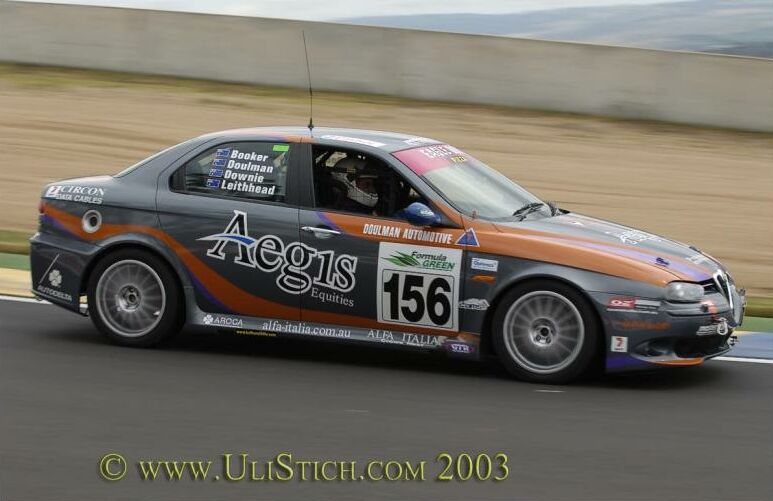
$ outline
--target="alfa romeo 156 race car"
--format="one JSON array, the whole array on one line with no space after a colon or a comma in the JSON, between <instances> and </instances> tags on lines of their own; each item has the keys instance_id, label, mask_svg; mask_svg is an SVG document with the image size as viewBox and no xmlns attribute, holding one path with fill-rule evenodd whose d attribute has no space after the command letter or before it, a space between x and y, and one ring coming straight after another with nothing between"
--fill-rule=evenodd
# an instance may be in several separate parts
<instances>
[{"instance_id":1,"label":"alfa romeo 156 race car","mask_svg":"<svg viewBox=\"0 0 773 501\"><path fill-rule=\"evenodd\" d=\"M98 330L119 345L150 347L168 338L186 325L251 335L295 337L445 351L455 356L497 360L516 377L536 382L565 383L598 366L610 372L695 364L726 352L732 332L742 321L746 296L717 260L693 247L613 223L569 212L542 200L462 150L429 138L364 130L278 127L232 130L201 136L163 151L115 175L67 180L46 186L42 194L39 231L31 240L33 292L40 298L91 317Z\"/></svg>"}]
</instances>

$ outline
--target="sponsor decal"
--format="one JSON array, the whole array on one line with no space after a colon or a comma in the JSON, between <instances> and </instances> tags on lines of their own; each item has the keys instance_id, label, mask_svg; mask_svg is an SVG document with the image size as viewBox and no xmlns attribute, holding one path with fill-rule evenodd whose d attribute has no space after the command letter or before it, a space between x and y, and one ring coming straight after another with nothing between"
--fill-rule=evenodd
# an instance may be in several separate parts
<instances>
[{"instance_id":1,"label":"sponsor decal","mask_svg":"<svg viewBox=\"0 0 773 501\"><path fill-rule=\"evenodd\" d=\"M276 191L276 186L272 180L275 169L272 159L270 155L253 152L246 152L233 148L221 148L216 150L208 175L206 186L212 189L218 189L262 196L273 196ZM278 152L289 151L289 145L274 145L273 151ZM287 146L286 150L276 150L277 146Z\"/></svg>"},{"instance_id":2,"label":"sponsor decal","mask_svg":"<svg viewBox=\"0 0 773 501\"><path fill-rule=\"evenodd\" d=\"M337 135L325 135L320 138L332 140L352 143L374 147L376 148L385 146L385 144L383 143L366 139L352 137Z\"/></svg>"},{"instance_id":3,"label":"sponsor decal","mask_svg":"<svg viewBox=\"0 0 773 501\"><path fill-rule=\"evenodd\" d=\"M465 343L453 341L449 342L444 345L450 352L458 354L470 354L474 353L475 346Z\"/></svg>"},{"instance_id":4,"label":"sponsor decal","mask_svg":"<svg viewBox=\"0 0 773 501\"><path fill-rule=\"evenodd\" d=\"M417 325L454 331L458 330L458 305L462 251L458 249L420 246L405 244L381 242L379 246L376 293L378 322Z\"/></svg>"},{"instance_id":5,"label":"sponsor decal","mask_svg":"<svg viewBox=\"0 0 773 501\"><path fill-rule=\"evenodd\" d=\"M711 335L717 335L724 336L729 333L729 328L727 320L724 318L720 318L715 320L712 324L704 326L699 327L696 332L696 335L700 336Z\"/></svg>"},{"instance_id":6,"label":"sponsor decal","mask_svg":"<svg viewBox=\"0 0 773 501\"><path fill-rule=\"evenodd\" d=\"M464 162L466 159L460 150L457 149L448 145L436 145L418 149L418 151L423 155L428 158L433 159L449 157L455 156L464 158Z\"/></svg>"},{"instance_id":7,"label":"sponsor decal","mask_svg":"<svg viewBox=\"0 0 773 501\"><path fill-rule=\"evenodd\" d=\"M643 330L664 331L671 328L671 323L666 321L655 322L646 320L628 319L619 321L617 320L613 321L613 327L618 330Z\"/></svg>"},{"instance_id":8,"label":"sponsor decal","mask_svg":"<svg viewBox=\"0 0 773 501\"><path fill-rule=\"evenodd\" d=\"M622 232L614 232L606 231L605 234L613 236L618 239L623 243L631 245L637 245L640 243L647 241L660 242L660 238L654 235L638 230L627 230Z\"/></svg>"},{"instance_id":9,"label":"sponsor decal","mask_svg":"<svg viewBox=\"0 0 773 501\"><path fill-rule=\"evenodd\" d=\"M396 332L385 330L374 329L370 330L367 337L371 340L388 344L393 344L417 347L440 347L446 338L442 336Z\"/></svg>"},{"instance_id":10,"label":"sponsor decal","mask_svg":"<svg viewBox=\"0 0 773 501\"><path fill-rule=\"evenodd\" d=\"M453 236L449 233L430 231L413 228L401 228L396 226L367 223L363 225L362 233L366 235L407 240L428 243L451 244Z\"/></svg>"},{"instance_id":11,"label":"sponsor decal","mask_svg":"<svg viewBox=\"0 0 773 501\"><path fill-rule=\"evenodd\" d=\"M408 145L413 146L419 146L423 144L428 144L437 143L437 141L429 138L421 137L417 136L404 140L403 142Z\"/></svg>"},{"instance_id":12,"label":"sponsor decal","mask_svg":"<svg viewBox=\"0 0 773 501\"><path fill-rule=\"evenodd\" d=\"M485 299L470 298L459 302L459 308L461 309L472 310L483 311L488 309L490 305Z\"/></svg>"},{"instance_id":13,"label":"sponsor decal","mask_svg":"<svg viewBox=\"0 0 773 501\"><path fill-rule=\"evenodd\" d=\"M649 300L629 297L618 297L609 299L607 306L607 311L626 312L650 314L657 314L661 304L660 301Z\"/></svg>"},{"instance_id":14,"label":"sponsor decal","mask_svg":"<svg viewBox=\"0 0 773 501\"><path fill-rule=\"evenodd\" d=\"M62 276L61 272L57 269L53 269L48 275L48 280L51 285L55 287L59 288L62 283Z\"/></svg>"},{"instance_id":15,"label":"sponsor decal","mask_svg":"<svg viewBox=\"0 0 773 501\"><path fill-rule=\"evenodd\" d=\"M613 298L608 301L608 308L623 309L635 309L635 298Z\"/></svg>"},{"instance_id":16,"label":"sponsor decal","mask_svg":"<svg viewBox=\"0 0 773 501\"><path fill-rule=\"evenodd\" d=\"M347 329L331 327L306 323L306 322L270 320L263 323L260 330L284 333L324 337L347 338L351 338L351 330Z\"/></svg>"},{"instance_id":17,"label":"sponsor decal","mask_svg":"<svg viewBox=\"0 0 773 501\"><path fill-rule=\"evenodd\" d=\"M73 302L73 298L70 294L39 284L36 289L41 293L51 297L55 298L71 303Z\"/></svg>"},{"instance_id":18,"label":"sponsor decal","mask_svg":"<svg viewBox=\"0 0 773 501\"><path fill-rule=\"evenodd\" d=\"M628 338L624 336L611 336L611 345L610 350L613 352L621 352L623 353L628 351Z\"/></svg>"},{"instance_id":19,"label":"sponsor decal","mask_svg":"<svg viewBox=\"0 0 773 501\"><path fill-rule=\"evenodd\" d=\"M242 335L256 336L265 337L276 337L276 333L267 331L253 330L245 330L237 330L235 334Z\"/></svg>"},{"instance_id":20,"label":"sponsor decal","mask_svg":"<svg viewBox=\"0 0 773 501\"><path fill-rule=\"evenodd\" d=\"M472 258L471 263L471 269L476 270L494 272L498 272L498 260L487 259L481 258Z\"/></svg>"},{"instance_id":21,"label":"sponsor decal","mask_svg":"<svg viewBox=\"0 0 773 501\"><path fill-rule=\"evenodd\" d=\"M250 237L248 233L248 221L246 212L234 210L234 216L226 226L224 232L203 237L198 240L215 242L206 254L209 258L226 260L226 251L231 245L235 246L237 251L232 259L235 264L258 270L264 273L278 273L275 280L278 287L286 293L295 295L308 293L314 286L332 290L342 293L350 292L356 285L356 270L358 258L347 254L337 254L333 251L320 251L304 243L297 241L286 243L278 236L267 234L257 238ZM308 271L315 263L319 264L317 272L312 274Z\"/></svg>"},{"instance_id":22,"label":"sponsor decal","mask_svg":"<svg viewBox=\"0 0 773 501\"><path fill-rule=\"evenodd\" d=\"M36 287L37 291L49 296L71 303L73 302L73 297L69 294L58 290L62 284L63 280L62 274L59 270L54 268L61 254L57 254L52 260L47 269L43 272L39 281ZM56 287L56 289L50 287L42 284L47 280L51 286Z\"/></svg>"},{"instance_id":23,"label":"sponsor decal","mask_svg":"<svg viewBox=\"0 0 773 501\"><path fill-rule=\"evenodd\" d=\"M698 264L711 263L711 260L706 256L700 253L686 257L685 259L690 262L696 264Z\"/></svg>"},{"instance_id":24,"label":"sponsor decal","mask_svg":"<svg viewBox=\"0 0 773 501\"><path fill-rule=\"evenodd\" d=\"M207 314L203 319L203 323L208 326L225 327L237 328L243 326L243 320L239 318L235 317L226 316L220 315L215 315Z\"/></svg>"},{"instance_id":25,"label":"sponsor decal","mask_svg":"<svg viewBox=\"0 0 773 501\"><path fill-rule=\"evenodd\" d=\"M410 255L404 252L396 251L390 256L383 258L395 265L403 267L410 266L408 267L421 268L435 270L453 270L457 263L449 261L447 256L444 252L434 253L424 253L413 251Z\"/></svg>"},{"instance_id":26,"label":"sponsor decal","mask_svg":"<svg viewBox=\"0 0 773 501\"><path fill-rule=\"evenodd\" d=\"M656 265L667 267L670 266L670 262L667 260L661 257L656 257L655 262Z\"/></svg>"},{"instance_id":27,"label":"sponsor decal","mask_svg":"<svg viewBox=\"0 0 773 501\"><path fill-rule=\"evenodd\" d=\"M320 289L317 287L312 287L310 294L311 297L322 303L333 303L338 304L352 308L355 304L354 300L334 291L331 292Z\"/></svg>"},{"instance_id":28,"label":"sponsor decal","mask_svg":"<svg viewBox=\"0 0 773 501\"><path fill-rule=\"evenodd\" d=\"M98 205L102 204L106 193L105 189L95 187L72 185L55 185L49 187L42 198L66 201L70 201Z\"/></svg>"},{"instance_id":29,"label":"sponsor decal","mask_svg":"<svg viewBox=\"0 0 773 501\"><path fill-rule=\"evenodd\" d=\"M461 245L478 247L479 245L478 241L477 236L474 229L470 228L463 233L456 242L457 245Z\"/></svg>"}]
</instances>

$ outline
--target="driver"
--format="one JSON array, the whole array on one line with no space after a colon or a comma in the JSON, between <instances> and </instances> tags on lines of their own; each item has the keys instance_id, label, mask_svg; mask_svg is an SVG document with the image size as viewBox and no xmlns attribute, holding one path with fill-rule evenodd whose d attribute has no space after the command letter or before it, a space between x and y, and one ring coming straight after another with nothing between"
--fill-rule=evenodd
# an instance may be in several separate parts
<instances>
[{"instance_id":1,"label":"driver","mask_svg":"<svg viewBox=\"0 0 773 501\"><path fill-rule=\"evenodd\" d=\"M346 192L340 205L339 209L349 211L368 214L372 214L379 200L376 183L378 177L374 170L369 168L368 163L365 159L354 157L347 157L338 161L331 176L345 187Z\"/></svg>"}]
</instances>

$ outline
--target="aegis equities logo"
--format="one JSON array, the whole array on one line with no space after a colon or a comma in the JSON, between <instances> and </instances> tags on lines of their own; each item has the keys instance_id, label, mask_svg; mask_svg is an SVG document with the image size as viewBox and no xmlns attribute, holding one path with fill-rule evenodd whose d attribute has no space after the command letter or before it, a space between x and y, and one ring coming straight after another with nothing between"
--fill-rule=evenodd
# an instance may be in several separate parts
<instances>
[{"instance_id":1,"label":"aegis equities logo","mask_svg":"<svg viewBox=\"0 0 773 501\"><path fill-rule=\"evenodd\" d=\"M350 292L356 284L357 257L346 254L335 255L334 251L320 251L301 242L295 241L288 244L275 235L265 235L256 239L249 236L247 214L234 209L234 216L225 228L224 232L200 238L201 241L212 241L216 243L206 252L208 257L221 260L226 260L226 247L230 244L237 245L238 251L234 258L234 263L268 273L279 272L275 283L284 291L291 294L303 294L309 291L313 285L329 288L341 292ZM308 271L315 262L319 264L316 273L312 274Z\"/></svg>"}]
</instances>

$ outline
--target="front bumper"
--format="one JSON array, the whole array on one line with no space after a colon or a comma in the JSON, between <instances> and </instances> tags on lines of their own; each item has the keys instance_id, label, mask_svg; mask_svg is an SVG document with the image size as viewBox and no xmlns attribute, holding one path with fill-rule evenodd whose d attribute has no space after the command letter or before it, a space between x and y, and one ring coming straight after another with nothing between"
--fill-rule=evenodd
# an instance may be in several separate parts
<instances>
[{"instance_id":1,"label":"front bumper","mask_svg":"<svg viewBox=\"0 0 773 501\"><path fill-rule=\"evenodd\" d=\"M721 355L729 351L734 338L733 332L742 324L745 306L745 293L732 288L733 304L720 294L709 295L701 304L677 304L655 299L632 298L603 294L594 297L601 311L606 334L606 372L622 372L640 370L649 370L659 367L699 365L707 359Z\"/></svg>"}]
</instances>

